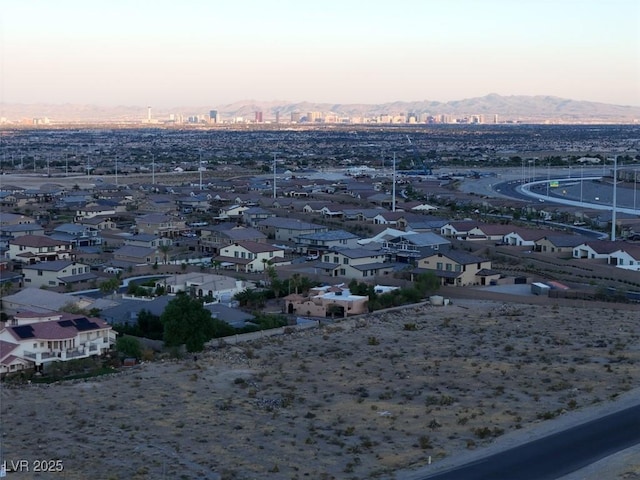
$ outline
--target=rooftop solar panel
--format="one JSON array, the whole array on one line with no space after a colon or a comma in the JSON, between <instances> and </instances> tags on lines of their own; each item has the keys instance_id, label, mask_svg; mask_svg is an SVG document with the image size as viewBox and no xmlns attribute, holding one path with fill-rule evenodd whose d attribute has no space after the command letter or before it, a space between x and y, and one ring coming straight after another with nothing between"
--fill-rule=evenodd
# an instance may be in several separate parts
<instances>
[{"instance_id":1,"label":"rooftop solar panel","mask_svg":"<svg viewBox=\"0 0 640 480\"><path fill-rule=\"evenodd\" d=\"M35 337L33 329L31 325L22 325L24 326L19 326L13 327L14 332L22 339L33 338Z\"/></svg>"}]
</instances>

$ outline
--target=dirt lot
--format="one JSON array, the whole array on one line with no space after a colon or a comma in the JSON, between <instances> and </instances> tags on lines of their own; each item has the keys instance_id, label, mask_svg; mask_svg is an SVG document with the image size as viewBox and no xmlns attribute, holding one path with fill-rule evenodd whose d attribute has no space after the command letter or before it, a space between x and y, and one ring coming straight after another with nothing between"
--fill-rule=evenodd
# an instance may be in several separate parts
<instances>
[{"instance_id":1,"label":"dirt lot","mask_svg":"<svg viewBox=\"0 0 640 480\"><path fill-rule=\"evenodd\" d=\"M10 474L16 478L119 479L181 478L186 479L334 479L407 478L394 472L427 463L430 456L434 467L459 455L470 454L495 441L528 432L531 426L550 424L595 405L603 406L623 393L640 386L640 339L638 306L610 304L549 304L515 303L508 296L501 299L454 299L452 306L418 306L351 319L312 330L240 345L214 348L194 359L148 363L119 374L96 380L2 389L2 454L8 462L61 459L63 472ZM640 478L640 461L619 461L616 478Z\"/></svg>"}]
</instances>

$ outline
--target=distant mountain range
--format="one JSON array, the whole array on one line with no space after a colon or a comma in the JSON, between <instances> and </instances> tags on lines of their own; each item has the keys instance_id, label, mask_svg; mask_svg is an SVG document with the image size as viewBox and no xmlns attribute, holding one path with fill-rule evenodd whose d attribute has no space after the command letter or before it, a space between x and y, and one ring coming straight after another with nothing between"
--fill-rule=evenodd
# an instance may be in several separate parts
<instances>
[{"instance_id":1,"label":"distant mountain range","mask_svg":"<svg viewBox=\"0 0 640 480\"><path fill-rule=\"evenodd\" d=\"M151 108L152 120L167 121L171 115L193 116L197 115L208 116L210 110L217 110L220 118L225 121L237 118L254 121L256 111L262 112L264 121L273 121L278 111L282 122L289 122L292 112L304 117L309 112L320 112L324 115L334 115L338 117L376 117L380 115L406 115L410 113L433 115L451 115L457 118L475 115L484 115L486 123L491 123L497 114L499 122L508 121L564 123L640 123L640 107L615 105L595 102L580 101L550 96L502 96L495 93L486 96L447 102L428 101L398 102L379 104L339 104L304 102L293 103L284 101L265 102L252 100L239 101L224 105L212 105L199 107ZM144 122L148 116L148 108L137 106L120 106L110 107L91 105L61 104L0 104L0 116L11 122L24 121L28 123L37 118L48 118L52 123L73 122Z\"/></svg>"}]
</instances>

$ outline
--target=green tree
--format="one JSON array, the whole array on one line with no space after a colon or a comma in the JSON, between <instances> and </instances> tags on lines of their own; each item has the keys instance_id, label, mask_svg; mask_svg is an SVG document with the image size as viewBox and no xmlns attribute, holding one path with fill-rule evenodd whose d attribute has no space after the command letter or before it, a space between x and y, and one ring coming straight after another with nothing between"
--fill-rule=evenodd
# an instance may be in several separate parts
<instances>
[{"instance_id":1,"label":"green tree","mask_svg":"<svg viewBox=\"0 0 640 480\"><path fill-rule=\"evenodd\" d=\"M129 336L120 336L116 341L116 350L125 357L133 357L137 359L141 359L142 351L140 343L136 338Z\"/></svg>"},{"instance_id":2,"label":"green tree","mask_svg":"<svg viewBox=\"0 0 640 480\"><path fill-rule=\"evenodd\" d=\"M263 293L258 291L254 289L246 289L242 291L235 294L234 299L238 301L241 307L245 307L249 309L255 309L263 307L265 303L265 297Z\"/></svg>"},{"instance_id":3,"label":"green tree","mask_svg":"<svg viewBox=\"0 0 640 480\"><path fill-rule=\"evenodd\" d=\"M204 308L200 301L190 298L187 294L180 292L167 305L160 318L164 328L163 338L166 346L171 347L176 347L184 344L188 352L197 352L204 350L204 344L215 336L216 330L216 325L209 311Z\"/></svg>"},{"instance_id":4,"label":"green tree","mask_svg":"<svg viewBox=\"0 0 640 480\"><path fill-rule=\"evenodd\" d=\"M119 276L115 277L104 281L99 284L99 289L103 294L107 294L111 293L115 291L119 288L121 284L121 280Z\"/></svg>"},{"instance_id":5,"label":"green tree","mask_svg":"<svg viewBox=\"0 0 640 480\"><path fill-rule=\"evenodd\" d=\"M162 340L164 331L162 322L160 321L160 317L151 313L150 311L143 309L138 313L137 318L138 326L142 336L152 339Z\"/></svg>"}]
</instances>

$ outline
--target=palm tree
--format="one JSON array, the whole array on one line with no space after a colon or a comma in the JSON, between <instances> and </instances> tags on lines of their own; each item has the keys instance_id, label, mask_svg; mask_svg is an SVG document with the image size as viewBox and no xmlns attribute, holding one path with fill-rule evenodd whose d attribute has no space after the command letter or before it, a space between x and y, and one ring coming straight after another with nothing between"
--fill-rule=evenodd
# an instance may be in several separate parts
<instances>
[{"instance_id":1,"label":"palm tree","mask_svg":"<svg viewBox=\"0 0 640 480\"><path fill-rule=\"evenodd\" d=\"M166 244L161 244L158 248L161 253L162 251L164 260L163 263L167 265L168 253L171 249L170 245Z\"/></svg>"}]
</instances>

